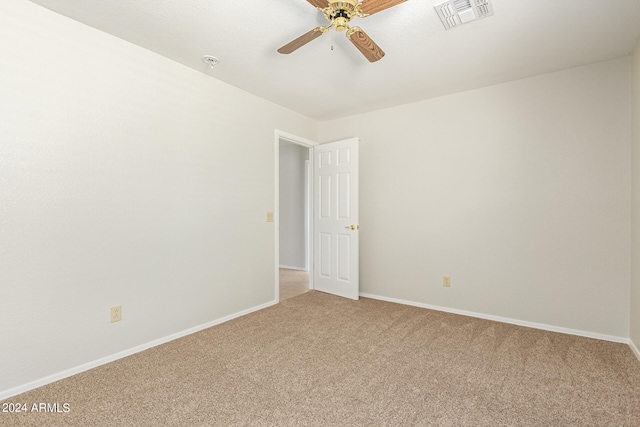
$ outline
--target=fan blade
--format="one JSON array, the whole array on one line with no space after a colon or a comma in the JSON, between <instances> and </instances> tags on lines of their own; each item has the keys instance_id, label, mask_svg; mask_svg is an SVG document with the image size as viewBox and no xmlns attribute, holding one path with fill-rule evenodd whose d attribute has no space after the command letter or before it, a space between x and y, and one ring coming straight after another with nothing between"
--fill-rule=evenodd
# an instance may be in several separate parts
<instances>
[{"instance_id":1,"label":"fan blade","mask_svg":"<svg viewBox=\"0 0 640 427\"><path fill-rule=\"evenodd\" d=\"M387 9L400 4L408 0L363 0L361 4L361 10L364 14L371 15Z\"/></svg>"},{"instance_id":2,"label":"fan blade","mask_svg":"<svg viewBox=\"0 0 640 427\"><path fill-rule=\"evenodd\" d=\"M317 27L278 49L278 52L282 54L289 54L308 43L323 35L325 31L321 31L325 28L323 27Z\"/></svg>"},{"instance_id":3,"label":"fan blade","mask_svg":"<svg viewBox=\"0 0 640 427\"><path fill-rule=\"evenodd\" d=\"M328 0L307 0L310 4L317 8L323 9L327 7L328 7L329 3Z\"/></svg>"},{"instance_id":4,"label":"fan blade","mask_svg":"<svg viewBox=\"0 0 640 427\"><path fill-rule=\"evenodd\" d=\"M370 62L375 62L383 58L385 54L379 46L359 27L354 27L346 34L349 39L367 59Z\"/></svg>"}]
</instances>

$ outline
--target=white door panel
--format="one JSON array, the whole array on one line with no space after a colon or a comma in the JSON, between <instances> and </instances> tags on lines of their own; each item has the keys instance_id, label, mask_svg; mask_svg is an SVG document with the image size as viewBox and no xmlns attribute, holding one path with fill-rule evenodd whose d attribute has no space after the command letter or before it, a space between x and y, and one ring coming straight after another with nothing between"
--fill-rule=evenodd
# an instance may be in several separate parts
<instances>
[{"instance_id":1,"label":"white door panel","mask_svg":"<svg viewBox=\"0 0 640 427\"><path fill-rule=\"evenodd\" d=\"M359 299L359 238L358 183L359 161L358 138L347 139L314 147L314 183L315 187L314 222L315 243L314 258L314 289L321 291L353 299Z\"/></svg>"}]
</instances>

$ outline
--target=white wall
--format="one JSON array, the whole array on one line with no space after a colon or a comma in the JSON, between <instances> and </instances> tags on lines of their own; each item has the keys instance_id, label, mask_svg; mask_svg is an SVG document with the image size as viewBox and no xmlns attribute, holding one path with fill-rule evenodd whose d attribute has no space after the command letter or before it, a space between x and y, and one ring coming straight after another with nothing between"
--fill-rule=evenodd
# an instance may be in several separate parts
<instances>
[{"instance_id":1,"label":"white wall","mask_svg":"<svg viewBox=\"0 0 640 427\"><path fill-rule=\"evenodd\" d=\"M305 162L309 157L309 149L300 145L281 140L279 150L279 221L280 231L279 260L280 266L299 269L306 269L306 238L305 234L306 200Z\"/></svg>"},{"instance_id":2,"label":"white wall","mask_svg":"<svg viewBox=\"0 0 640 427\"><path fill-rule=\"evenodd\" d=\"M274 129L281 129L316 141L318 123L116 38L24 1L0 2L0 144L0 396L26 384L244 310L274 301L275 261L273 223L266 223L266 211L274 211ZM109 306L123 305L123 321L109 324Z\"/></svg>"},{"instance_id":3,"label":"white wall","mask_svg":"<svg viewBox=\"0 0 640 427\"><path fill-rule=\"evenodd\" d=\"M632 91L633 155L632 162L633 175L632 198L633 202L632 211L632 250L631 257L632 261L631 280L630 308L631 312L630 333L630 337L636 349L640 349L640 39L632 57L633 64L632 73Z\"/></svg>"},{"instance_id":4,"label":"white wall","mask_svg":"<svg viewBox=\"0 0 640 427\"><path fill-rule=\"evenodd\" d=\"M489 315L626 339L629 332L630 250L630 61L628 57L342 119L320 123L320 141L328 141L354 136L361 137L361 291L373 295ZM452 288L442 287L442 275L452 275Z\"/></svg>"}]
</instances>

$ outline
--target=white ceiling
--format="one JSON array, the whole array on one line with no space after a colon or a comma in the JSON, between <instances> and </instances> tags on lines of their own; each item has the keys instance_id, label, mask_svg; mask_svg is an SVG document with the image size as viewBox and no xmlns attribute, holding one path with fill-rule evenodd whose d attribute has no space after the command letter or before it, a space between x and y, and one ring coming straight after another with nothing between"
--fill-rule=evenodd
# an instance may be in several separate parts
<instances>
[{"instance_id":1,"label":"white ceiling","mask_svg":"<svg viewBox=\"0 0 640 427\"><path fill-rule=\"evenodd\" d=\"M331 32L288 55L277 54L278 48L313 28L326 23L322 15L305 0L187 0L30 0L35 3L145 48L268 100L318 120L327 120L610 59L626 55L632 51L640 34L640 0L492 0L495 15L445 31L433 7L439 0L411 0L367 18L355 20L352 24L360 26L387 54L381 61L371 64L340 34L333 33L335 50L331 51ZM202 55L215 55L222 62L212 69L201 61Z\"/></svg>"}]
</instances>

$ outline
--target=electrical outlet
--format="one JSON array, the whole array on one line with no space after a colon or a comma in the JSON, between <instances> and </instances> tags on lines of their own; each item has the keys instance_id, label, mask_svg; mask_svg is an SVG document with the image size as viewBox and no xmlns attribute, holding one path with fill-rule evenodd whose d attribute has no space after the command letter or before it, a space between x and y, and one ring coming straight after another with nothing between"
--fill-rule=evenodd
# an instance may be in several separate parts
<instances>
[{"instance_id":1,"label":"electrical outlet","mask_svg":"<svg viewBox=\"0 0 640 427\"><path fill-rule=\"evenodd\" d=\"M122 319L122 307L123 306L119 305L118 306L114 306L110 308L110 319L111 323L121 321Z\"/></svg>"},{"instance_id":2,"label":"electrical outlet","mask_svg":"<svg viewBox=\"0 0 640 427\"><path fill-rule=\"evenodd\" d=\"M451 277L449 276L443 276L443 281L442 283L444 287L450 287L451 285Z\"/></svg>"}]
</instances>

